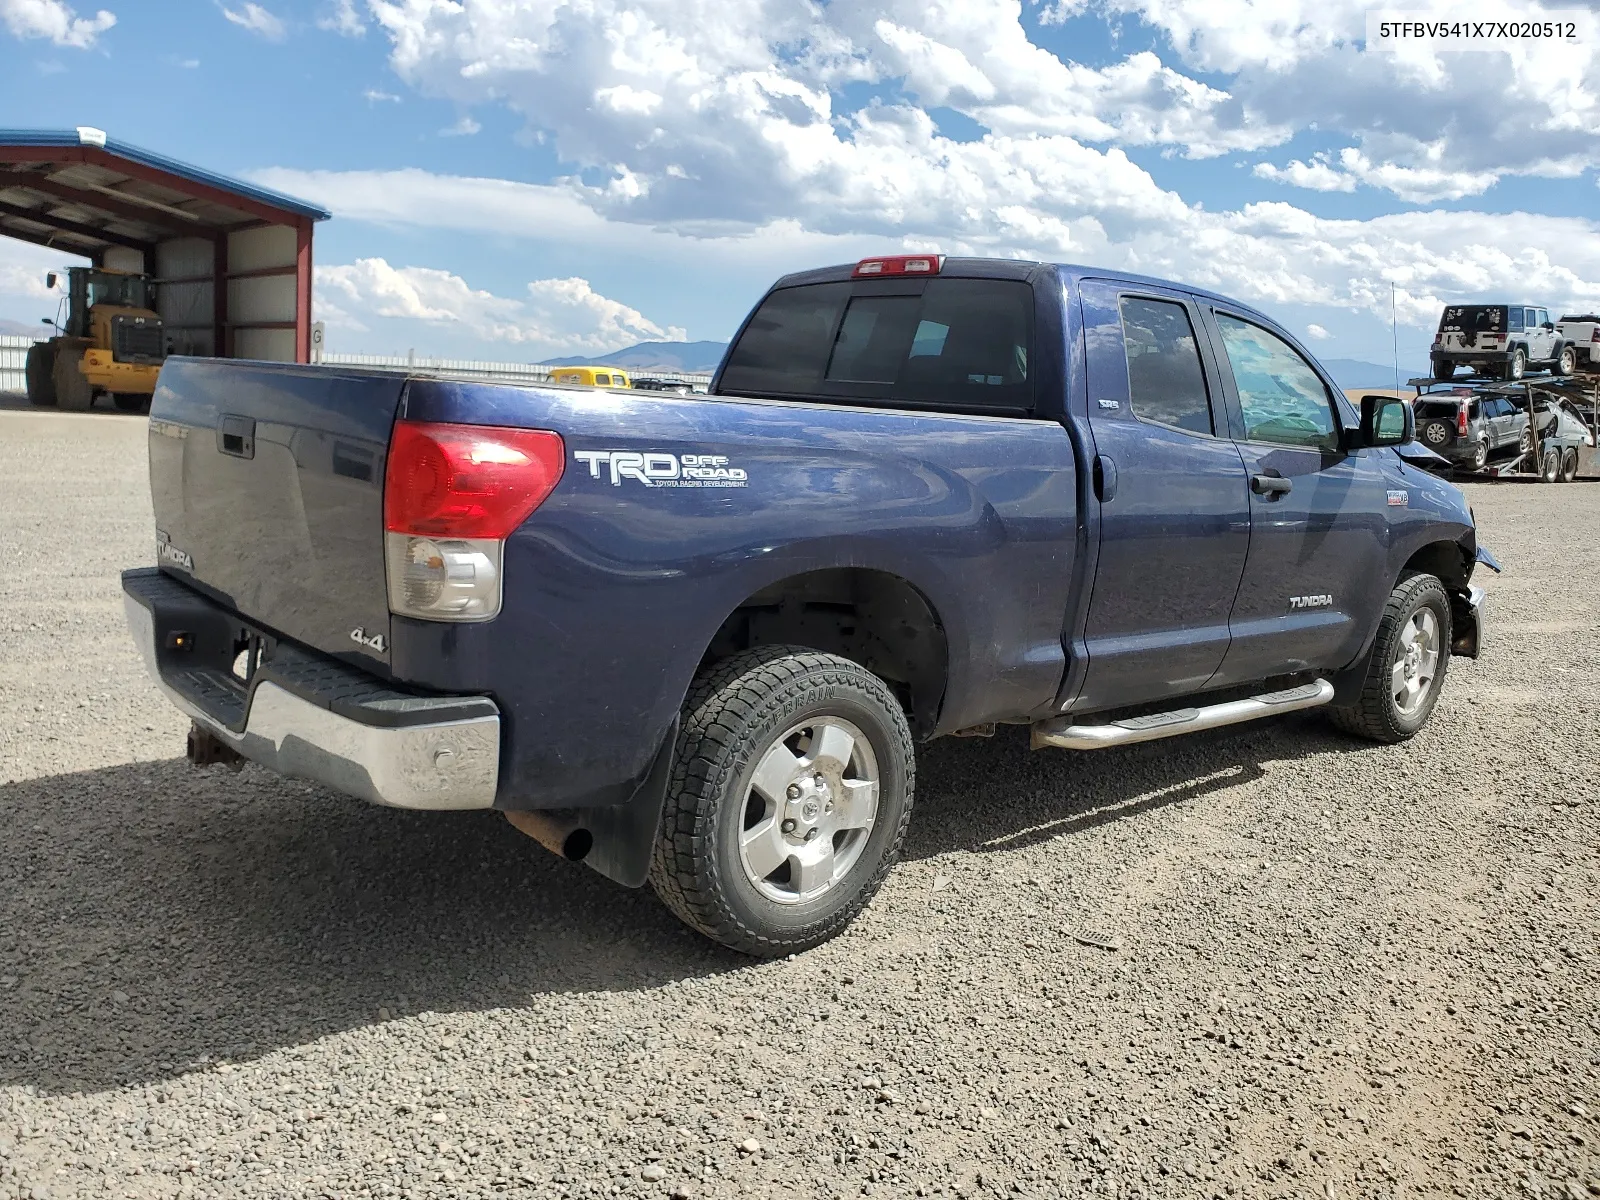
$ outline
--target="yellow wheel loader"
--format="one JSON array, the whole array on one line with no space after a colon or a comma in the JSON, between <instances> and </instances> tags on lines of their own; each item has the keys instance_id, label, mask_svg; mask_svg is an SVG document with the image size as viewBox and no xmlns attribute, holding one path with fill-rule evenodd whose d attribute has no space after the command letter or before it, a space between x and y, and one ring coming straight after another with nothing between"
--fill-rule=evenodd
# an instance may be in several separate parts
<instances>
[{"instance_id":1,"label":"yellow wheel loader","mask_svg":"<svg viewBox=\"0 0 1600 1200\"><path fill-rule=\"evenodd\" d=\"M26 360L26 389L32 404L87 411L98 395L107 394L121 411L136 412L147 410L167 348L161 318L152 307L152 281L146 275L93 268L69 268L65 324L47 321L58 329L58 335L29 348ZM57 277L51 273L46 284L54 289Z\"/></svg>"}]
</instances>

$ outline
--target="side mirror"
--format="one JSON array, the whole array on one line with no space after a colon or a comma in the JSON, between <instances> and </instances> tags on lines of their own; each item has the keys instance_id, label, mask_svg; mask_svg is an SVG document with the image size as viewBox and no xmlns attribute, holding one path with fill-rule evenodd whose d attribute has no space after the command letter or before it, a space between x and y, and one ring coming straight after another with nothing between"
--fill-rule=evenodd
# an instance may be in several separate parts
<instances>
[{"instance_id":1,"label":"side mirror","mask_svg":"<svg viewBox=\"0 0 1600 1200\"><path fill-rule=\"evenodd\" d=\"M52 290L56 288L58 279L57 275L53 272L46 275L46 288Z\"/></svg>"},{"instance_id":2,"label":"side mirror","mask_svg":"<svg viewBox=\"0 0 1600 1200\"><path fill-rule=\"evenodd\" d=\"M1541 328L1547 331L1553 331L1555 328L1554 322L1547 321L1542 324Z\"/></svg>"},{"instance_id":3,"label":"side mirror","mask_svg":"<svg viewBox=\"0 0 1600 1200\"><path fill-rule=\"evenodd\" d=\"M1361 398L1361 420L1359 441L1361 446L1376 447L1403 445L1415 439L1415 414L1410 404L1402 398L1377 395L1368 395Z\"/></svg>"}]
</instances>

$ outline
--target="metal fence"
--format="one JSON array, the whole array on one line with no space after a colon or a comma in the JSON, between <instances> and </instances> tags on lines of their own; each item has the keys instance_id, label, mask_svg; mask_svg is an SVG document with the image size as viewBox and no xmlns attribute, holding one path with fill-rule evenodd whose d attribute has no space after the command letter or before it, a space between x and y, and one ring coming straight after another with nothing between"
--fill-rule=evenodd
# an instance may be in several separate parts
<instances>
[{"instance_id":1,"label":"metal fence","mask_svg":"<svg viewBox=\"0 0 1600 1200\"><path fill-rule=\"evenodd\" d=\"M41 338L24 335L0 335L0 393L7 392L25 393L26 389L25 364L27 349Z\"/></svg>"},{"instance_id":2,"label":"metal fence","mask_svg":"<svg viewBox=\"0 0 1600 1200\"><path fill-rule=\"evenodd\" d=\"M556 368L538 364L518 364L407 355L324 354L321 361L326 364L440 371L494 381L521 383L549 383ZM24 335L0 335L0 392L22 392L26 391L25 362L27 348L39 339ZM695 384L709 384L710 374L657 371L635 371L625 368L631 375Z\"/></svg>"}]
</instances>

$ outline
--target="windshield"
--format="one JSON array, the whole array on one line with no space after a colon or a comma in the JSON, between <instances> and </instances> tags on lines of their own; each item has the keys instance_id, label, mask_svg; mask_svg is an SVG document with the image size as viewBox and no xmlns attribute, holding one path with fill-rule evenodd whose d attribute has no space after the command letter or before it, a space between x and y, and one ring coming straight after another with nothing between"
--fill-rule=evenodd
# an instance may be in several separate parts
<instances>
[{"instance_id":1,"label":"windshield","mask_svg":"<svg viewBox=\"0 0 1600 1200\"><path fill-rule=\"evenodd\" d=\"M1445 309L1439 327L1441 331L1474 333L1481 332L1502 332L1506 329L1507 306L1476 305L1472 306L1452 306Z\"/></svg>"},{"instance_id":2,"label":"windshield","mask_svg":"<svg viewBox=\"0 0 1600 1200\"><path fill-rule=\"evenodd\" d=\"M100 304L138 308L148 308L148 280L142 276L94 272L89 277L88 302L91 307Z\"/></svg>"}]
</instances>

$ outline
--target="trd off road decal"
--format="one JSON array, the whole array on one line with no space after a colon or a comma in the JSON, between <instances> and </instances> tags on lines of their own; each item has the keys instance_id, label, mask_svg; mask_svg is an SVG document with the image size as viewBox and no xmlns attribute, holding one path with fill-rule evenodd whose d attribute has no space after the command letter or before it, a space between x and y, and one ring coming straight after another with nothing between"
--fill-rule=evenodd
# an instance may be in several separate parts
<instances>
[{"instance_id":1,"label":"trd off road decal","mask_svg":"<svg viewBox=\"0 0 1600 1200\"><path fill-rule=\"evenodd\" d=\"M647 487L706 488L748 486L748 475L744 469L730 465L728 457L723 455L605 450L601 451L574 451L574 458L587 465L592 480L608 476L613 486L621 486L625 480L639 483Z\"/></svg>"}]
</instances>

